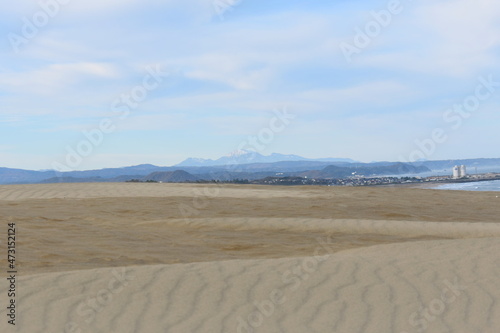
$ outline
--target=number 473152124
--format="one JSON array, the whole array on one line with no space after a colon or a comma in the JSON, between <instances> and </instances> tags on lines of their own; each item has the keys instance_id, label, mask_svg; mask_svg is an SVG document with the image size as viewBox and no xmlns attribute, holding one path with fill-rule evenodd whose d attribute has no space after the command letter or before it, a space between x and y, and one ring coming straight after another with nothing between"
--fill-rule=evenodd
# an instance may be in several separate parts
<instances>
[{"instance_id":1,"label":"number 473152124","mask_svg":"<svg viewBox=\"0 0 500 333\"><path fill-rule=\"evenodd\" d=\"M8 223L8 241L7 245L8 249L8 257L9 269L13 271L16 267L16 260L15 256L16 252L16 227L15 223Z\"/></svg>"}]
</instances>

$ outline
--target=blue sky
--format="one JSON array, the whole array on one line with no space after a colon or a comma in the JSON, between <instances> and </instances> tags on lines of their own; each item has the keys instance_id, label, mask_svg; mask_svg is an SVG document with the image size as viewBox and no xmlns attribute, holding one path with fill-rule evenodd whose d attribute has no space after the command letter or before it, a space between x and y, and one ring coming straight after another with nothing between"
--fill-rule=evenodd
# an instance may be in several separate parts
<instances>
[{"instance_id":1,"label":"blue sky","mask_svg":"<svg viewBox=\"0 0 500 333\"><path fill-rule=\"evenodd\" d=\"M500 3L494 0L344 1L154 0L150 1L126 0L43 0L39 2L21 1L0 3L0 158L0 166L31 169L51 169L57 163L79 170L140 164L173 165L188 157L217 158L237 149L250 136L256 136L268 127L277 110L285 109L296 117L258 152L265 154L275 152L313 157L346 157L361 161L498 157L499 130L500 78ZM124 94L129 94L148 77L148 69L157 68L168 75L121 120L112 106ZM66 162L70 149L76 150L87 139L82 132L97 130L102 119L111 119L114 129L91 147L89 153L71 166ZM462 105L471 102L467 113L446 112L456 104ZM346 57L345 45L354 46L358 51ZM360 45L358 33L368 34L368 42ZM432 134L437 128L446 139L438 140ZM377 21L373 12L386 19ZM480 83L490 80L489 89ZM26 27L33 23L36 33ZM476 97L478 88L483 98Z\"/></svg>"}]
</instances>

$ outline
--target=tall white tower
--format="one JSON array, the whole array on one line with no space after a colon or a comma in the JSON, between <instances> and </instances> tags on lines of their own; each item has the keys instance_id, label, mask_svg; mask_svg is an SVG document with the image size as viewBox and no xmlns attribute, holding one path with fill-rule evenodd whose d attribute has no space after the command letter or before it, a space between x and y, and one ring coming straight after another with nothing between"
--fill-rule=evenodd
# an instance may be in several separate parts
<instances>
[{"instance_id":1,"label":"tall white tower","mask_svg":"<svg viewBox=\"0 0 500 333\"><path fill-rule=\"evenodd\" d=\"M466 174L466 167L465 165L461 165L460 168L460 176L461 178L466 176L467 172Z\"/></svg>"}]
</instances>

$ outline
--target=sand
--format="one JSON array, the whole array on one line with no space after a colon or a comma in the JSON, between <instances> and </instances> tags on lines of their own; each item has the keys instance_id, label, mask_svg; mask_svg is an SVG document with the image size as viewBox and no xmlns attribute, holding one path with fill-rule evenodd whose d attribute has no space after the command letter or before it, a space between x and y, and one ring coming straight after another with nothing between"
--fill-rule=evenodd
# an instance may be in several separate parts
<instances>
[{"instance_id":1,"label":"sand","mask_svg":"<svg viewBox=\"0 0 500 333\"><path fill-rule=\"evenodd\" d=\"M500 332L500 202L499 193L430 190L392 187L341 188L337 187L297 187L173 184L104 184L59 184L0 186L0 216L7 232L7 221L15 222L17 227L17 315L15 328L7 324L6 297L8 289L5 241L1 242L0 270L1 332L374 332Z\"/></svg>"}]
</instances>

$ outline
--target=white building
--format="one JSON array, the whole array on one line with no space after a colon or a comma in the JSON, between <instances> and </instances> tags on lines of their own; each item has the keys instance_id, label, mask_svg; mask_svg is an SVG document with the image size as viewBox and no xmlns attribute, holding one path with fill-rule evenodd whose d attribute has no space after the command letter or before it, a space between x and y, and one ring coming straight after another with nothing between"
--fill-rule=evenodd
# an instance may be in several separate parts
<instances>
[{"instance_id":1,"label":"white building","mask_svg":"<svg viewBox=\"0 0 500 333\"><path fill-rule=\"evenodd\" d=\"M456 179L462 178L466 176L466 166L464 165L458 166L458 165L453 167L453 178Z\"/></svg>"},{"instance_id":2,"label":"white building","mask_svg":"<svg viewBox=\"0 0 500 333\"><path fill-rule=\"evenodd\" d=\"M466 172L466 167L465 165L461 165L460 168L460 175L461 177L465 177L467 173Z\"/></svg>"}]
</instances>

